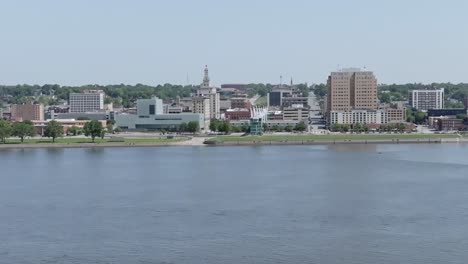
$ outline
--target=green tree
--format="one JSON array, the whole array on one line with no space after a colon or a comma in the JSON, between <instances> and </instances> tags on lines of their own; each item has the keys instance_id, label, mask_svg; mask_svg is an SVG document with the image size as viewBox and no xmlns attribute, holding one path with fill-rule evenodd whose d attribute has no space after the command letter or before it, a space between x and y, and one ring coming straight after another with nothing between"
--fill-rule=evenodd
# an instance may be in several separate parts
<instances>
[{"instance_id":1,"label":"green tree","mask_svg":"<svg viewBox=\"0 0 468 264\"><path fill-rule=\"evenodd\" d=\"M78 127L73 125L68 131L68 132L74 136L76 136L82 133L81 129Z\"/></svg>"},{"instance_id":2,"label":"green tree","mask_svg":"<svg viewBox=\"0 0 468 264\"><path fill-rule=\"evenodd\" d=\"M224 132L226 134L230 133L231 129L231 125L230 122L226 121L225 121L221 122L221 123L219 131Z\"/></svg>"},{"instance_id":3,"label":"green tree","mask_svg":"<svg viewBox=\"0 0 468 264\"><path fill-rule=\"evenodd\" d=\"M379 96L380 101L383 103L391 103L391 97L390 93L380 93Z\"/></svg>"},{"instance_id":4,"label":"green tree","mask_svg":"<svg viewBox=\"0 0 468 264\"><path fill-rule=\"evenodd\" d=\"M415 115L415 121L417 124L421 124L425 122L427 118L427 113L423 112L417 112Z\"/></svg>"},{"instance_id":5,"label":"green tree","mask_svg":"<svg viewBox=\"0 0 468 264\"><path fill-rule=\"evenodd\" d=\"M10 137L12 134L12 126L10 122L2 119L0 119L0 140L4 143L6 143L6 138Z\"/></svg>"},{"instance_id":6,"label":"green tree","mask_svg":"<svg viewBox=\"0 0 468 264\"><path fill-rule=\"evenodd\" d=\"M36 135L36 131L31 121L25 121L23 122L17 122L13 123L12 128L12 135L20 138L22 143L24 142L24 138L30 136L28 137L32 137Z\"/></svg>"},{"instance_id":7,"label":"green tree","mask_svg":"<svg viewBox=\"0 0 468 264\"><path fill-rule=\"evenodd\" d=\"M113 124L108 122L106 128L107 133L111 134L115 133L114 132Z\"/></svg>"},{"instance_id":8,"label":"green tree","mask_svg":"<svg viewBox=\"0 0 468 264\"><path fill-rule=\"evenodd\" d=\"M209 129L214 132L220 131L220 127L221 123L220 121L216 119L212 119L210 122L210 124Z\"/></svg>"},{"instance_id":9,"label":"green tree","mask_svg":"<svg viewBox=\"0 0 468 264\"><path fill-rule=\"evenodd\" d=\"M53 142L55 142L55 140L58 136L59 137L63 136L63 127L61 124L54 120L53 120L49 122L46 127L44 133L45 136L53 139Z\"/></svg>"},{"instance_id":10,"label":"green tree","mask_svg":"<svg viewBox=\"0 0 468 264\"><path fill-rule=\"evenodd\" d=\"M305 131L307 128L307 126L303 121L299 123L295 126L294 130L299 131Z\"/></svg>"},{"instance_id":11,"label":"green tree","mask_svg":"<svg viewBox=\"0 0 468 264\"><path fill-rule=\"evenodd\" d=\"M182 132L186 132L188 129L187 123L184 122L180 124L179 127L179 131Z\"/></svg>"},{"instance_id":12,"label":"green tree","mask_svg":"<svg viewBox=\"0 0 468 264\"><path fill-rule=\"evenodd\" d=\"M293 128L291 125L288 125L283 129L287 132L292 132Z\"/></svg>"},{"instance_id":13,"label":"green tree","mask_svg":"<svg viewBox=\"0 0 468 264\"><path fill-rule=\"evenodd\" d=\"M93 120L94 121L87 122L84 127L84 130L85 136L89 136L92 138L92 142L94 143L96 137L100 137L102 135L103 127L101 123L99 121Z\"/></svg>"},{"instance_id":14,"label":"green tree","mask_svg":"<svg viewBox=\"0 0 468 264\"><path fill-rule=\"evenodd\" d=\"M195 121L191 121L187 123L188 130L189 132L194 133L198 132L200 129L199 122Z\"/></svg>"}]
</instances>

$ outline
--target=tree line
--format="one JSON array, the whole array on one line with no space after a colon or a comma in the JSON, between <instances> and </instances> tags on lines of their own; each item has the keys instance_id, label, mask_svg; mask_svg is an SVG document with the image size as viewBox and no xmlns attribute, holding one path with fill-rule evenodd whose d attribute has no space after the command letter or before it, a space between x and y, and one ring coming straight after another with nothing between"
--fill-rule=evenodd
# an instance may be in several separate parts
<instances>
[{"instance_id":1,"label":"tree line","mask_svg":"<svg viewBox=\"0 0 468 264\"><path fill-rule=\"evenodd\" d=\"M36 129L31 121L15 122L11 122L6 120L0 119L0 142L4 144L7 143L7 139L11 137L18 137L23 144L25 138L30 137L35 137L37 133ZM83 128L83 133L87 136L91 137L93 143L95 142L95 138L98 137L104 138L106 132L110 132L108 128L107 129L102 126L101 122L93 120L85 124ZM56 139L64 135L64 127L58 122L53 120L48 123L44 129L44 136L52 139L53 143ZM79 129L76 127L73 127L69 130L75 129Z\"/></svg>"}]
</instances>

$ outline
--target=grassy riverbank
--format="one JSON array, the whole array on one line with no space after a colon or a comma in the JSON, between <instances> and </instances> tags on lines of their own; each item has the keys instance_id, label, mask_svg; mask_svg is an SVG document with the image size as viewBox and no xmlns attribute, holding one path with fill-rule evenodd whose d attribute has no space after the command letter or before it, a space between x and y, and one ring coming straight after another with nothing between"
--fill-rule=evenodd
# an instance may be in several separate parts
<instances>
[{"instance_id":1,"label":"grassy riverbank","mask_svg":"<svg viewBox=\"0 0 468 264\"><path fill-rule=\"evenodd\" d=\"M270 142L290 141L313 140L319 141L322 140L326 141L335 140L388 140L397 139L406 140L429 139L437 139L456 138L459 136L452 134L383 134L379 135L371 134L338 134L336 135L274 135L252 136L220 136L208 139L209 141L222 142L241 142L266 141Z\"/></svg>"},{"instance_id":2,"label":"grassy riverbank","mask_svg":"<svg viewBox=\"0 0 468 264\"><path fill-rule=\"evenodd\" d=\"M54 143L52 139L42 138L35 138L31 139L25 139L23 143L18 139L9 139L5 144L0 142L0 147L3 145L13 145L20 144L24 145L45 144L93 144L92 140L89 138L57 138ZM189 139L181 137L170 139L164 137L158 138L125 138L118 140L107 138L102 139L100 138L96 138L94 144L105 144L118 143L127 144L150 143L161 143L161 144L178 142L183 141Z\"/></svg>"}]
</instances>

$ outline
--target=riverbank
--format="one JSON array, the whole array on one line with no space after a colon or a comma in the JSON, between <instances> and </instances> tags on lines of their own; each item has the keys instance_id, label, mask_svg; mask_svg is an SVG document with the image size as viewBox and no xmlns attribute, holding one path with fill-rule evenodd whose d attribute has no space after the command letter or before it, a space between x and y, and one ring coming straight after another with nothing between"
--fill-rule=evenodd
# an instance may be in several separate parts
<instances>
[{"instance_id":1,"label":"riverbank","mask_svg":"<svg viewBox=\"0 0 468 264\"><path fill-rule=\"evenodd\" d=\"M57 139L53 144L51 140L37 139L28 139L22 144L19 142L11 142L7 144L0 144L0 149L21 149L44 148L106 148L129 147L160 147L183 146L187 147L202 146L257 146L280 145L322 145L345 144L431 144L454 143L468 143L468 138L464 138L457 135L438 135L412 134L360 135L275 135L253 136L229 136L207 137L180 137L171 139L163 138L126 138L119 142L113 142L112 139L96 139L96 143L92 143L90 139L66 138Z\"/></svg>"},{"instance_id":2,"label":"riverbank","mask_svg":"<svg viewBox=\"0 0 468 264\"><path fill-rule=\"evenodd\" d=\"M23 143L16 139L12 140L8 140L6 144L0 144L0 149L14 149L37 148L92 148L115 147L148 147L171 146L176 146L183 142L192 140L192 138L186 137L169 138L161 137L154 138L122 138L117 140L114 138L97 139L93 143L91 139L83 138L59 138L54 142L48 139L25 139Z\"/></svg>"},{"instance_id":3,"label":"riverbank","mask_svg":"<svg viewBox=\"0 0 468 264\"><path fill-rule=\"evenodd\" d=\"M251 145L318 145L341 144L419 144L446 143L468 143L468 139L466 139L457 135L425 134L395 134L373 135L366 134L344 135L341 134L337 135L275 135L253 136L246 136L242 137L236 136L221 136L209 139L204 143L211 146L228 146Z\"/></svg>"}]
</instances>

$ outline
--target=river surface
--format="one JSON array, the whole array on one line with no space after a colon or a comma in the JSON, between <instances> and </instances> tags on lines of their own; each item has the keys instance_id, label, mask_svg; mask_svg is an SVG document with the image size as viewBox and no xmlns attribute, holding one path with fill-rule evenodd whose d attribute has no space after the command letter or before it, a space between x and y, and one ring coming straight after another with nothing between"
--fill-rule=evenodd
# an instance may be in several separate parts
<instances>
[{"instance_id":1,"label":"river surface","mask_svg":"<svg viewBox=\"0 0 468 264\"><path fill-rule=\"evenodd\" d=\"M344 263L348 264L405 263L417 264L468 263L468 145L446 144L426 145L368 145L229 147L192 147L0 150L0 263L87 263L150 264L279 263Z\"/></svg>"}]
</instances>

